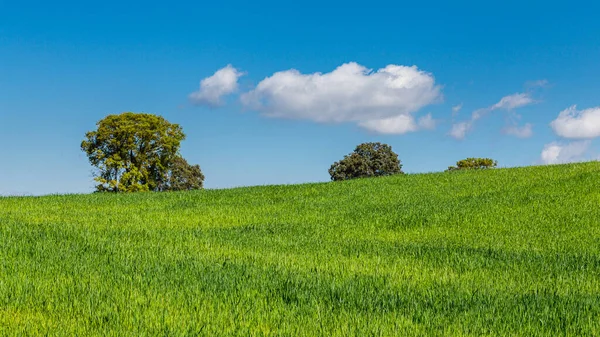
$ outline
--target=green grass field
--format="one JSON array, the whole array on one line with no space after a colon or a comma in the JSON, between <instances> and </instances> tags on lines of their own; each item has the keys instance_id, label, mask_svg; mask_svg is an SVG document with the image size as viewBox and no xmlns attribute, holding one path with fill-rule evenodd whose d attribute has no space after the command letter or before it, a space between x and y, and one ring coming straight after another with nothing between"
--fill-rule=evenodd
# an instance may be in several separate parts
<instances>
[{"instance_id":1,"label":"green grass field","mask_svg":"<svg viewBox=\"0 0 600 337\"><path fill-rule=\"evenodd\" d=\"M600 335L600 162L468 172L421 174L331 183L256 187L183 193L105 194L0 198L0 335L197 336L315 336L522 335L573 336Z\"/></svg>"}]
</instances>

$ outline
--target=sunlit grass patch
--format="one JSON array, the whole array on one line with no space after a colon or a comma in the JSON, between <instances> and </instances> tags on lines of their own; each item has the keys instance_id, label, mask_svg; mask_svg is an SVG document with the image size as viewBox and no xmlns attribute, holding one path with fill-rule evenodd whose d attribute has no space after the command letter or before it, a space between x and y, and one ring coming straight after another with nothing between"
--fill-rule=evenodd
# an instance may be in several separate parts
<instances>
[{"instance_id":1,"label":"sunlit grass patch","mask_svg":"<svg viewBox=\"0 0 600 337\"><path fill-rule=\"evenodd\" d=\"M256 187L175 193L107 194L0 198L0 335L204 335L208 336L247 335L329 336L508 335L600 335L600 162L576 164L479 171L406 175L332 183Z\"/></svg>"}]
</instances>

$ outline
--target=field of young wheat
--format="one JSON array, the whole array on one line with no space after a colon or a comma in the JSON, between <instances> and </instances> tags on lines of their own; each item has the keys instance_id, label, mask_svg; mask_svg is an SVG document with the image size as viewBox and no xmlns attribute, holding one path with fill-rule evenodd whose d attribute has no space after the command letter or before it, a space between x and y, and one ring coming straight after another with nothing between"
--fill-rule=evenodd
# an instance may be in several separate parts
<instances>
[{"instance_id":1,"label":"field of young wheat","mask_svg":"<svg viewBox=\"0 0 600 337\"><path fill-rule=\"evenodd\" d=\"M330 183L257 187L177 193L104 194L0 198L0 335L105 336L230 336L306 336L535 335L600 335L600 162L467 172L420 174Z\"/></svg>"}]
</instances>

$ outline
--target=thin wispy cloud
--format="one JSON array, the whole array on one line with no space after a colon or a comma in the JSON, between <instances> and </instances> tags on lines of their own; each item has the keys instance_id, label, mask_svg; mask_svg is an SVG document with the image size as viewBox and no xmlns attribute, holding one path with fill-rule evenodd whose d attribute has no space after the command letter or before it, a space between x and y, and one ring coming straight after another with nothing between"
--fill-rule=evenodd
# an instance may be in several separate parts
<instances>
[{"instance_id":1,"label":"thin wispy cloud","mask_svg":"<svg viewBox=\"0 0 600 337\"><path fill-rule=\"evenodd\" d=\"M493 107L487 108L491 111L499 109L511 110L515 109L534 103L534 101L529 93L518 93L503 97L500 101L492 106Z\"/></svg>"},{"instance_id":2,"label":"thin wispy cloud","mask_svg":"<svg viewBox=\"0 0 600 337\"><path fill-rule=\"evenodd\" d=\"M430 116L423 120L415 121L414 113L426 106L441 101L442 97L440 86L436 84L433 75L419 69L415 66L389 65L375 71L353 62L341 65L329 73L314 73L304 74L294 69L277 72L261 81L254 89L242 95L241 100L246 107L259 112L268 117L310 120L319 123L339 123L350 122L371 131L386 134L401 134L418 130L431 128L435 124Z\"/></svg>"},{"instance_id":3,"label":"thin wispy cloud","mask_svg":"<svg viewBox=\"0 0 600 337\"><path fill-rule=\"evenodd\" d=\"M533 134L532 128L532 124L528 123L525 124L525 125L521 127L517 126L512 126L506 127L503 131L505 134L514 136L518 138L528 138L532 136Z\"/></svg>"},{"instance_id":4,"label":"thin wispy cloud","mask_svg":"<svg viewBox=\"0 0 600 337\"><path fill-rule=\"evenodd\" d=\"M453 124L449 133L447 134L454 138L460 140L465 138L467 132L471 129L472 125L472 121L469 121L465 122L461 122Z\"/></svg>"},{"instance_id":5,"label":"thin wispy cloud","mask_svg":"<svg viewBox=\"0 0 600 337\"><path fill-rule=\"evenodd\" d=\"M420 118L419 117L418 124L420 129L428 130L432 130L436 128L436 126L438 123L438 121L434 119L431 115L432 114L428 114L424 116Z\"/></svg>"},{"instance_id":6,"label":"thin wispy cloud","mask_svg":"<svg viewBox=\"0 0 600 337\"><path fill-rule=\"evenodd\" d=\"M545 79L541 79L541 80L530 81L525 84L525 87L529 89L542 88L548 87L550 85L549 81Z\"/></svg>"},{"instance_id":7,"label":"thin wispy cloud","mask_svg":"<svg viewBox=\"0 0 600 337\"><path fill-rule=\"evenodd\" d=\"M476 121L495 110L505 110L511 112L519 108L536 103L536 101L532 98L530 93L517 93L500 98L498 102L488 107L475 110L472 114L470 120L460 122L453 124L448 135L457 139L464 139L466 135L473 127ZM515 130L510 134L515 135ZM529 126L529 131L531 131L531 126ZM525 135L525 132L520 133Z\"/></svg>"},{"instance_id":8,"label":"thin wispy cloud","mask_svg":"<svg viewBox=\"0 0 600 337\"><path fill-rule=\"evenodd\" d=\"M461 102L460 104L453 106L452 109L453 115L455 115L462 109L463 105Z\"/></svg>"}]
</instances>

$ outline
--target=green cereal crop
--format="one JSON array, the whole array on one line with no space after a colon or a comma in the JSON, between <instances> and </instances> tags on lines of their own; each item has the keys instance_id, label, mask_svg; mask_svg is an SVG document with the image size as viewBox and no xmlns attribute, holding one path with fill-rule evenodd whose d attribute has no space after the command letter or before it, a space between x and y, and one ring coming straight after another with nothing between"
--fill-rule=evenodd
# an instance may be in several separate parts
<instances>
[{"instance_id":1,"label":"green cereal crop","mask_svg":"<svg viewBox=\"0 0 600 337\"><path fill-rule=\"evenodd\" d=\"M162 193L66 195L0 198L0 336L358 336L454 336L515 335L519 336L600 335L600 162L446 173L414 174L342 182Z\"/></svg>"}]
</instances>

